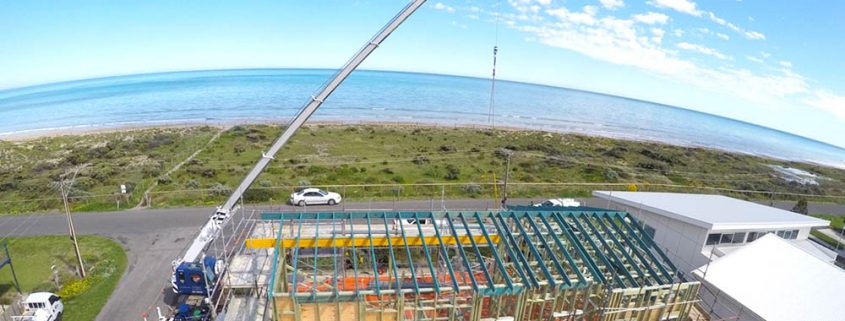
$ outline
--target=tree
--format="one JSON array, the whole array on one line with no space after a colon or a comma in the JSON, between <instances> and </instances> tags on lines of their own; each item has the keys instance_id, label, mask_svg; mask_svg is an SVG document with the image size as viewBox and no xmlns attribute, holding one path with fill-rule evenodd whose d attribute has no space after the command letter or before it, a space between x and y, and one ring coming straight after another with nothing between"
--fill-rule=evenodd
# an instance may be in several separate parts
<instances>
[{"instance_id":1,"label":"tree","mask_svg":"<svg viewBox=\"0 0 845 321\"><path fill-rule=\"evenodd\" d=\"M808 204L807 200L802 198L802 199L798 200L796 204L792 209L791 211L793 212L802 214L807 215L808 213Z\"/></svg>"}]
</instances>

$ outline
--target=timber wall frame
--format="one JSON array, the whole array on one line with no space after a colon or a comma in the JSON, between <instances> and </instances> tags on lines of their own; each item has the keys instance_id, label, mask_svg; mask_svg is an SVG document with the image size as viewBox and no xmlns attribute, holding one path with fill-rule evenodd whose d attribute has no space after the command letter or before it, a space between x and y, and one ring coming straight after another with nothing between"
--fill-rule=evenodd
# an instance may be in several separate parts
<instances>
[{"instance_id":1,"label":"timber wall frame","mask_svg":"<svg viewBox=\"0 0 845 321\"><path fill-rule=\"evenodd\" d=\"M660 320L670 317L681 321L696 299L698 283L684 283L683 277L654 243L626 212L610 211L542 211L291 213L264 213L261 217L278 225L276 239L248 239L247 247L276 249L268 297L273 301L276 320L345 320L354 314L358 320L476 320L509 316L519 320L559 319L564 320Z\"/></svg>"}]
</instances>

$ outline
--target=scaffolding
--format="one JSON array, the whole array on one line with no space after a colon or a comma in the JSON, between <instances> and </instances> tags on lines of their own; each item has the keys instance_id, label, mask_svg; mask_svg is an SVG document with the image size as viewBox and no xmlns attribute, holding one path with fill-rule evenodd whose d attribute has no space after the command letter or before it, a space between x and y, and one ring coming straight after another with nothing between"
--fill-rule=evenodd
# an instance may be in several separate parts
<instances>
[{"instance_id":1,"label":"scaffolding","mask_svg":"<svg viewBox=\"0 0 845 321\"><path fill-rule=\"evenodd\" d=\"M689 320L689 314L697 300L699 282L687 282L655 244L625 212L606 210L582 211L544 211L308 213L265 213L260 217L277 227L276 238L255 238L246 240L246 248L272 248L275 255L268 294L274 320L357 320L380 321L407 320L503 320Z\"/></svg>"}]
</instances>

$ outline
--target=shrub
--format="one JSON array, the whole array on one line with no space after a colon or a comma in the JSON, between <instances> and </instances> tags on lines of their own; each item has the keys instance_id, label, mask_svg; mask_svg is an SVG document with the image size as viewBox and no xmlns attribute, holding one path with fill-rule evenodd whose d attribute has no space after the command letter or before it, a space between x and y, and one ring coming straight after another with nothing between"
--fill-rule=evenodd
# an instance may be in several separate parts
<instances>
[{"instance_id":1,"label":"shrub","mask_svg":"<svg viewBox=\"0 0 845 321\"><path fill-rule=\"evenodd\" d=\"M456 152L457 150L454 146L446 145L440 145L439 149L437 149L441 152L446 153Z\"/></svg>"},{"instance_id":2,"label":"shrub","mask_svg":"<svg viewBox=\"0 0 845 321\"><path fill-rule=\"evenodd\" d=\"M209 195L214 196L225 196L231 193L232 189L229 187L220 183L215 183L209 186Z\"/></svg>"},{"instance_id":3,"label":"shrub","mask_svg":"<svg viewBox=\"0 0 845 321\"><path fill-rule=\"evenodd\" d=\"M445 179L450 180L455 180L459 179L460 171L460 169L456 166L452 164L450 164L446 166L446 170L447 172L445 176Z\"/></svg>"},{"instance_id":4,"label":"shrub","mask_svg":"<svg viewBox=\"0 0 845 321\"><path fill-rule=\"evenodd\" d=\"M394 174L394 171L390 168L384 168L382 171L383 173L388 174Z\"/></svg>"},{"instance_id":5,"label":"shrub","mask_svg":"<svg viewBox=\"0 0 845 321\"><path fill-rule=\"evenodd\" d=\"M497 148L494 152L494 156L497 158L503 159L507 159L513 152L513 150L505 148Z\"/></svg>"},{"instance_id":6,"label":"shrub","mask_svg":"<svg viewBox=\"0 0 845 321\"><path fill-rule=\"evenodd\" d=\"M63 298L68 299L72 298L86 291L91 286L93 277L87 277L89 278L77 279L68 282L64 284L58 294L60 296Z\"/></svg>"},{"instance_id":7,"label":"shrub","mask_svg":"<svg viewBox=\"0 0 845 321\"><path fill-rule=\"evenodd\" d=\"M172 180L169 175L165 175L158 177L157 182L158 180L158 184L165 185L169 184L173 181Z\"/></svg>"},{"instance_id":8,"label":"shrub","mask_svg":"<svg viewBox=\"0 0 845 321\"><path fill-rule=\"evenodd\" d=\"M185 185L186 188L193 189L199 188L200 184L197 180L193 179L190 179Z\"/></svg>"},{"instance_id":9,"label":"shrub","mask_svg":"<svg viewBox=\"0 0 845 321\"><path fill-rule=\"evenodd\" d=\"M468 185L463 185L462 184L461 189L464 193L472 195L479 194L481 193L481 187L477 184L466 184Z\"/></svg>"},{"instance_id":10,"label":"shrub","mask_svg":"<svg viewBox=\"0 0 845 321\"><path fill-rule=\"evenodd\" d=\"M431 162L430 161L428 157L420 155L417 155L411 162L417 165L421 165L427 163Z\"/></svg>"},{"instance_id":11,"label":"shrub","mask_svg":"<svg viewBox=\"0 0 845 321\"><path fill-rule=\"evenodd\" d=\"M404 177L403 177L399 175L395 175L390 179L394 182L399 183L404 183L405 181Z\"/></svg>"},{"instance_id":12,"label":"shrub","mask_svg":"<svg viewBox=\"0 0 845 321\"><path fill-rule=\"evenodd\" d=\"M240 144L236 144L233 148L235 154L239 155L246 150L244 146Z\"/></svg>"},{"instance_id":13,"label":"shrub","mask_svg":"<svg viewBox=\"0 0 845 321\"><path fill-rule=\"evenodd\" d=\"M610 168L608 168L605 172L605 177L607 181L609 181L613 182L617 180L618 180L619 176L617 172L614 170Z\"/></svg>"}]
</instances>

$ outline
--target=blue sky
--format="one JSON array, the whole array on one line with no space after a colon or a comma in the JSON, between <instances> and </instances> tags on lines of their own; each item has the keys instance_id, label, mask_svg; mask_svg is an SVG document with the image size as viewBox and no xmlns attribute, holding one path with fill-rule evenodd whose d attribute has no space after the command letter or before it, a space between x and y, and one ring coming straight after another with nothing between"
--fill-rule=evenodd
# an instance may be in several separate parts
<instances>
[{"instance_id":1,"label":"blue sky","mask_svg":"<svg viewBox=\"0 0 845 321\"><path fill-rule=\"evenodd\" d=\"M845 45L844 1L816 1L716 0L695 2L688 0L596 0L580 1L536 0L430 1L361 66L370 69L413 71L485 77L490 75L492 46L496 44L498 24L499 78L552 85L606 93L673 105L742 120L845 146ZM407 2L402 0L315 0L303 1L0 1L0 89L59 81L116 75L181 70L271 67L306 67L337 68Z\"/></svg>"}]
</instances>

